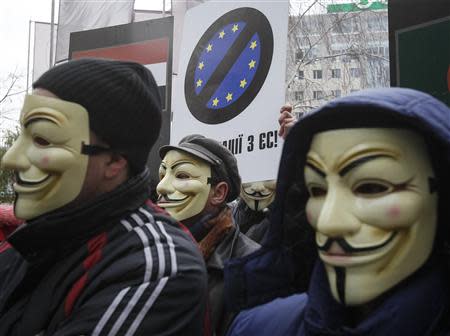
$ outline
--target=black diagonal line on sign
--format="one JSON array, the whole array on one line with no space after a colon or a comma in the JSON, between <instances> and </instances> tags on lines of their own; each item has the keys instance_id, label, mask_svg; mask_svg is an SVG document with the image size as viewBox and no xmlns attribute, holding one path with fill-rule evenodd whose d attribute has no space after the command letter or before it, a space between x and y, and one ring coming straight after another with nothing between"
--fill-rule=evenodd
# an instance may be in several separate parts
<instances>
[{"instance_id":1,"label":"black diagonal line on sign","mask_svg":"<svg viewBox=\"0 0 450 336\"><path fill-rule=\"evenodd\" d=\"M225 56L216 68L205 86L198 97L200 102L203 106L207 104L211 97L235 62L247 45L250 38L254 35L257 30L257 25L249 20L249 21L240 35L233 44L228 50Z\"/></svg>"}]
</instances>

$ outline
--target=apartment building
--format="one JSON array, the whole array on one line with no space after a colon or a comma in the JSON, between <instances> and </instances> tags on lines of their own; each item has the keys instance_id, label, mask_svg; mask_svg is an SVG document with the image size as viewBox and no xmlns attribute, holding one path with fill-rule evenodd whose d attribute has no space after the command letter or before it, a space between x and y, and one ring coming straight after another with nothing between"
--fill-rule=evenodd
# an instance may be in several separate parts
<instances>
[{"instance_id":1,"label":"apartment building","mask_svg":"<svg viewBox=\"0 0 450 336\"><path fill-rule=\"evenodd\" d=\"M294 111L298 114L306 113L330 99L348 94L352 92L366 88L389 86L389 63L388 20L387 5L383 2L372 2L370 7L363 8L354 4L328 5L326 13L310 15L306 14L290 17L290 33L288 37L287 70L286 82L287 90L286 99L294 104Z\"/></svg>"}]
</instances>

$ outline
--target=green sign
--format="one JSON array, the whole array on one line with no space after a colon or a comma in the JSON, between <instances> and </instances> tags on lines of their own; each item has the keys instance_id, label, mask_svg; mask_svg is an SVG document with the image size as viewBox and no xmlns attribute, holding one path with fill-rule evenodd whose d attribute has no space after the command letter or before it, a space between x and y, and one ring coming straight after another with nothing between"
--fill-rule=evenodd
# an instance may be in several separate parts
<instances>
[{"instance_id":1,"label":"green sign","mask_svg":"<svg viewBox=\"0 0 450 336\"><path fill-rule=\"evenodd\" d=\"M388 6L387 4L387 0L382 1L364 0L360 0L359 2L351 3L333 4L327 5L327 13L349 12L353 12L365 10L387 10Z\"/></svg>"},{"instance_id":2,"label":"green sign","mask_svg":"<svg viewBox=\"0 0 450 336\"><path fill-rule=\"evenodd\" d=\"M439 20L429 22L397 31L396 33L397 79L398 86L417 89L428 93L443 101L450 106L450 16Z\"/></svg>"}]
</instances>

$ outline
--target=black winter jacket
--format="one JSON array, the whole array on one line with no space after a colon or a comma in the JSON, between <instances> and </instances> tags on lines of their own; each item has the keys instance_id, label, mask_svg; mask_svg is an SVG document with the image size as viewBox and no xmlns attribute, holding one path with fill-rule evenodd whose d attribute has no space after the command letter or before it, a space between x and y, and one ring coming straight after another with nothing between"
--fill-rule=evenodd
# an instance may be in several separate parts
<instances>
[{"instance_id":1,"label":"black winter jacket","mask_svg":"<svg viewBox=\"0 0 450 336\"><path fill-rule=\"evenodd\" d=\"M180 224L165 216L160 209L147 200L148 173L144 172L113 191L84 206L70 210L56 210L25 223L9 237L8 241L0 245L0 336L87 335L204 335L204 309L207 297L207 280L203 259L193 240L183 229Z\"/></svg>"}]
</instances>

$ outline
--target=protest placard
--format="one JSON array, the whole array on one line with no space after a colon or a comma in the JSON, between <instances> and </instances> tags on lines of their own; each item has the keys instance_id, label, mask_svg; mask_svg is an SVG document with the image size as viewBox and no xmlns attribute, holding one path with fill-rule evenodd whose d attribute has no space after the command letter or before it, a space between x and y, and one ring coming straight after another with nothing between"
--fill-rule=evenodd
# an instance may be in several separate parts
<instances>
[{"instance_id":1,"label":"protest placard","mask_svg":"<svg viewBox=\"0 0 450 336\"><path fill-rule=\"evenodd\" d=\"M285 99L285 72L288 14L288 1L281 0L268 2L222 2L212 1L198 6L188 11L185 18L178 72L174 79L174 88L172 97L173 115L171 138L171 144L177 144L182 137L189 134L199 134L219 140L236 155L243 182L272 179L276 178L282 144L282 139L277 135L279 110Z\"/></svg>"}]
</instances>

